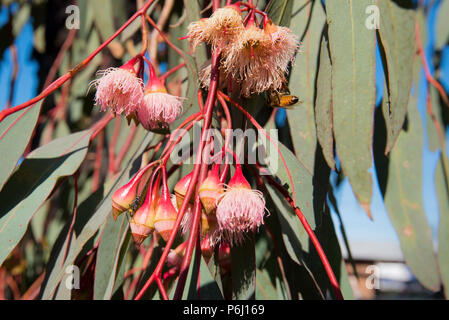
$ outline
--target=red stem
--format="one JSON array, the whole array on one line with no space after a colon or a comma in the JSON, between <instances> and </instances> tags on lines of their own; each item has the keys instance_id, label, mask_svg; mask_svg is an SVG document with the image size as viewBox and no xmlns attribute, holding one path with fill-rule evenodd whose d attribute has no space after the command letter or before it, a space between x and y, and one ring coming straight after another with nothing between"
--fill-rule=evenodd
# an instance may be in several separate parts
<instances>
[{"instance_id":1,"label":"red stem","mask_svg":"<svg viewBox=\"0 0 449 320\"><path fill-rule=\"evenodd\" d=\"M270 176L265 176L268 182L280 192L288 202L292 208L295 212L306 231L314 246L318 254L329 279L335 294L338 300L344 300L337 280L330 264L322 248L320 243L302 212L294 203L287 190L286 190L280 185Z\"/></svg>"},{"instance_id":2,"label":"red stem","mask_svg":"<svg viewBox=\"0 0 449 320\"><path fill-rule=\"evenodd\" d=\"M192 178L177 217L174 228L168 240L161 257L153 273L142 288L138 295L136 296L135 300L140 300L153 281L160 278L162 269L181 223L183 217L195 188L200 173L202 154L206 140L206 136L210 127L212 118L212 113L216 98L218 85L218 66L220 54L219 52L214 52L212 58L212 71L210 89L208 93L205 109L205 114L204 125L202 131L200 143L192 176Z\"/></svg>"}]
</instances>

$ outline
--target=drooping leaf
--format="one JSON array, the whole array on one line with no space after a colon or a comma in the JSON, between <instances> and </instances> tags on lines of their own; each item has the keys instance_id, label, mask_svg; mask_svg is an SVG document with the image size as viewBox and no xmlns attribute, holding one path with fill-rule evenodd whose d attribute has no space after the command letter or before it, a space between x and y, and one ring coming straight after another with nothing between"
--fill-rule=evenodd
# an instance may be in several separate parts
<instances>
[{"instance_id":1,"label":"drooping leaf","mask_svg":"<svg viewBox=\"0 0 449 320\"><path fill-rule=\"evenodd\" d=\"M293 144L296 156L305 164L310 171L314 170L315 154L316 144L317 144L315 123L314 106L316 76L320 45L321 34L326 21L324 11L320 2L302 1L295 1L293 5L293 14L291 24L292 32L299 37L302 43L300 52L298 52L290 73L289 87L292 94L298 96L302 103L287 111Z\"/></svg>"},{"instance_id":2,"label":"drooping leaf","mask_svg":"<svg viewBox=\"0 0 449 320\"><path fill-rule=\"evenodd\" d=\"M329 53L327 35L322 38L320 53L320 62L317 80L317 90L315 106L315 113L317 137L322 149L326 161L330 168L335 168L334 151L334 146L332 112L332 100L331 63Z\"/></svg>"},{"instance_id":3,"label":"drooping leaf","mask_svg":"<svg viewBox=\"0 0 449 320\"><path fill-rule=\"evenodd\" d=\"M379 32L382 45L386 59L385 72L387 76L387 91L384 91L384 97L382 106L385 118L389 120L386 122L387 128L387 147L385 152L388 153L393 147L403 125L407 111L407 107L413 75L413 60L415 56L415 31L416 13L410 0L408 7L406 2L398 3L394 1L386 0L380 0L378 3L381 18Z\"/></svg>"},{"instance_id":4,"label":"drooping leaf","mask_svg":"<svg viewBox=\"0 0 449 320\"><path fill-rule=\"evenodd\" d=\"M429 86L429 92L430 96L428 97L426 103L430 104L432 115L426 107L427 138L430 151L437 151L441 146L441 142L440 133L444 135L444 125L441 112L442 111L442 107L438 92L438 90L433 86ZM438 125L441 131L437 130Z\"/></svg>"},{"instance_id":5,"label":"drooping leaf","mask_svg":"<svg viewBox=\"0 0 449 320\"><path fill-rule=\"evenodd\" d=\"M111 298L118 270L120 269L121 257L127 250L127 246L125 244L128 232L129 223L126 214L122 214L115 222L111 215L107 219L105 227L102 234L98 249L95 273L94 292L94 300L107 300Z\"/></svg>"},{"instance_id":6,"label":"drooping leaf","mask_svg":"<svg viewBox=\"0 0 449 320\"><path fill-rule=\"evenodd\" d=\"M449 1L440 1L436 19L436 27L435 36L436 34L435 43L435 48L441 50L449 41L449 29L447 26L447 20L446 20L449 15Z\"/></svg>"},{"instance_id":7,"label":"drooping leaf","mask_svg":"<svg viewBox=\"0 0 449 320\"><path fill-rule=\"evenodd\" d=\"M332 75L333 127L337 151L344 174L348 177L353 190L358 200L369 216L372 193L372 177L368 171L372 165L372 149L373 117L376 94L375 77L375 28L370 29L365 26L365 22L368 17L365 13L367 6L376 4L374 0L344 0L342 1L326 1L326 9L328 25L329 43L332 66Z\"/></svg>"},{"instance_id":8,"label":"drooping leaf","mask_svg":"<svg viewBox=\"0 0 449 320\"><path fill-rule=\"evenodd\" d=\"M292 10L294 1L292 0L272 0L269 4L265 11L273 22L278 25L286 26L290 25L291 18L292 14Z\"/></svg>"},{"instance_id":9,"label":"drooping leaf","mask_svg":"<svg viewBox=\"0 0 449 320\"><path fill-rule=\"evenodd\" d=\"M242 300L251 300L255 299L256 264L255 257L255 247L254 236L250 235L242 244L231 246L231 266L233 299Z\"/></svg>"},{"instance_id":10,"label":"drooping leaf","mask_svg":"<svg viewBox=\"0 0 449 320\"><path fill-rule=\"evenodd\" d=\"M1 264L4 260L21 239L27 229L30 220L34 214L50 194L59 178L72 175L77 171L87 152L87 151L92 130L79 132L63 138L58 139L33 151L26 158L17 171L16 171L0 193L0 199L3 205L0 211L0 241L5 244L0 249L0 262Z\"/></svg>"},{"instance_id":11,"label":"drooping leaf","mask_svg":"<svg viewBox=\"0 0 449 320\"><path fill-rule=\"evenodd\" d=\"M32 106L23 110L23 111L14 113L4 119L0 124L0 151L2 155L2 165L0 169L0 190L1 190L14 169L18 161L22 155L29 142L30 138L35 127L40 113L41 105L37 106Z\"/></svg>"},{"instance_id":12,"label":"drooping leaf","mask_svg":"<svg viewBox=\"0 0 449 320\"><path fill-rule=\"evenodd\" d=\"M45 285L41 291L42 293L42 299L51 299L55 289L62 280L64 276L64 271L67 266L72 264L78 255L83 249L87 242L96 234L99 229L105 222L111 211L112 205L111 198L114 191L119 187L125 184L128 180L138 169L137 165L134 163L142 154L152 139L154 134L147 133L141 143L138 149L134 151L133 155L117 178L96 210L91 216L89 220L82 226L76 236L72 241L73 245L69 249L67 253L67 257L62 267L58 268L53 268L46 279Z\"/></svg>"},{"instance_id":13,"label":"drooping leaf","mask_svg":"<svg viewBox=\"0 0 449 320\"><path fill-rule=\"evenodd\" d=\"M409 100L408 115L406 130L401 131L395 147L391 152L388 173L386 192L384 197L385 205L392 223L398 235L405 261L418 280L429 290L438 291L440 284L436 259L433 246L431 230L426 217L422 202L422 190L416 186L422 186L422 166L423 132L418 111L416 105L416 98L412 95Z\"/></svg>"},{"instance_id":14,"label":"drooping leaf","mask_svg":"<svg viewBox=\"0 0 449 320\"><path fill-rule=\"evenodd\" d=\"M186 281L186 285L183 294L183 299L194 300L223 300L223 295L221 291L219 286L215 280L203 256L198 257L196 254L196 248L195 248L190 267L188 273ZM199 289L198 286L198 275L199 277Z\"/></svg>"},{"instance_id":15,"label":"drooping leaf","mask_svg":"<svg viewBox=\"0 0 449 320\"><path fill-rule=\"evenodd\" d=\"M269 272L265 269L263 270L257 269L256 272L256 299L259 300L277 300L278 298L278 294L276 288L276 287L271 281Z\"/></svg>"},{"instance_id":16,"label":"drooping leaf","mask_svg":"<svg viewBox=\"0 0 449 320\"><path fill-rule=\"evenodd\" d=\"M99 0L95 1L89 1L90 9L91 11L99 13L101 12L101 14L94 14L94 22L100 34L102 40L105 41L114 34L116 30L114 25L113 4L111 1L105 0ZM115 58L121 58L124 52L122 45L117 40L113 40L108 46L108 47Z\"/></svg>"},{"instance_id":17,"label":"drooping leaf","mask_svg":"<svg viewBox=\"0 0 449 320\"><path fill-rule=\"evenodd\" d=\"M449 299L449 187L448 183L449 179L448 164L449 160L445 154L441 154L435 173L436 192L437 192L439 208L439 219L438 242L438 256L437 254L439 270L444 288L446 299ZM446 162L446 165L443 163Z\"/></svg>"}]
</instances>

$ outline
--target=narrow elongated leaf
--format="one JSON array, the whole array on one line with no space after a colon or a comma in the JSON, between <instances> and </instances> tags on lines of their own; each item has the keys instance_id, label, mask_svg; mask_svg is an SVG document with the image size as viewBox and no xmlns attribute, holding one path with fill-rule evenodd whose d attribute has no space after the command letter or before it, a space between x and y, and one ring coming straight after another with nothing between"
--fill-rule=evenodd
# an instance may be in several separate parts
<instances>
[{"instance_id":1,"label":"narrow elongated leaf","mask_svg":"<svg viewBox=\"0 0 449 320\"><path fill-rule=\"evenodd\" d=\"M395 146L390 155L390 159L386 192L384 197L385 205L393 225L399 237L404 259L417 279L427 288L434 291L438 290L440 285L437 264L433 247L431 230L426 217L422 202L422 190L416 186L422 186L422 164L423 132L418 111L416 105L416 98L412 95L409 99L407 129L401 132Z\"/></svg>"},{"instance_id":2,"label":"narrow elongated leaf","mask_svg":"<svg viewBox=\"0 0 449 320\"><path fill-rule=\"evenodd\" d=\"M147 133L138 149L134 153L104 198L95 212L85 224L81 227L79 232L72 242L74 243L67 252L67 257L62 267L54 268L50 271L42 290L42 299L51 299L58 285L63 278L65 268L73 263L88 241L96 234L99 229L105 222L111 211L112 205L111 197L114 191L120 186L124 185L128 180L138 169L134 163L142 154L152 139L154 134ZM60 255L64 254L62 251Z\"/></svg>"},{"instance_id":3,"label":"narrow elongated leaf","mask_svg":"<svg viewBox=\"0 0 449 320\"><path fill-rule=\"evenodd\" d=\"M386 70L388 90L384 92L384 96L389 98L383 100L383 106L382 106L387 127L387 141L386 154L392 149L403 125L407 111L407 107L413 75L413 61L415 54L415 34L414 30L416 17L415 11L410 3L409 7L401 5L394 1L386 0L380 0L378 3L381 18L379 32L386 59Z\"/></svg>"},{"instance_id":4,"label":"narrow elongated leaf","mask_svg":"<svg viewBox=\"0 0 449 320\"><path fill-rule=\"evenodd\" d=\"M265 147L265 151L267 156L268 169L276 176L280 179L282 185L287 186L291 195L295 198L297 206L300 208L312 228L320 224L320 213L318 209L315 213L314 198L314 187L312 171L283 144L278 141L274 135L270 136L272 140L271 143L263 134L259 134L260 138L261 147ZM266 128L273 126L272 121L268 121ZM270 129L266 134L268 135L274 133ZM277 161L274 167L274 160ZM293 196L293 190L295 191Z\"/></svg>"},{"instance_id":5,"label":"narrow elongated leaf","mask_svg":"<svg viewBox=\"0 0 449 320\"><path fill-rule=\"evenodd\" d=\"M94 299L99 300L103 299L107 300L111 298L116 278L116 274L120 267L120 256L128 248L124 246L128 231L129 224L126 214L119 217L115 222L111 215L108 218L105 227L103 231L98 249L97 257L97 261L95 273L94 292Z\"/></svg>"},{"instance_id":6,"label":"narrow elongated leaf","mask_svg":"<svg viewBox=\"0 0 449 320\"><path fill-rule=\"evenodd\" d=\"M183 294L183 299L194 300L223 300L223 295L217 283L214 279L212 274L206 262L202 256L198 260L196 254L196 248L195 252L192 258L192 262L190 266L186 281L186 285ZM198 286L198 275L199 277L199 289Z\"/></svg>"},{"instance_id":7,"label":"narrow elongated leaf","mask_svg":"<svg viewBox=\"0 0 449 320\"><path fill-rule=\"evenodd\" d=\"M320 52L320 62L317 81L317 92L315 106L315 114L317 137L322 149L326 161L330 168L335 168L333 131L332 130L333 126L332 117L332 100L331 63L329 53L327 35L322 37Z\"/></svg>"},{"instance_id":8,"label":"narrow elongated leaf","mask_svg":"<svg viewBox=\"0 0 449 320\"><path fill-rule=\"evenodd\" d=\"M99 13L94 15L94 22L100 34L102 40L105 41L114 34L115 31L113 9L113 2L106 0L98 0L96 1L90 1L87 3L91 6L90 9L91 11ZM115 58L121 58L124 52L122 45L117 40L113 40L108 46L108 47Z\"/></svg>"},{"instance_id":9,"label":"narrow elongated leaf","mask_svg":"<svg viewBox=\"0 0 449 320\"><path fill-rule=\"evenodd\" d=\"M332 62L333 116L334 135L338 154L344 174L348 177L357 199L371 218L370 205L372 194L372 178L368 170L372 165L372 149L373 117L376 94L375 79L375 28L370 29L366 27L365 22L368 17L365 13L367 6L376 4L374 0L342 0L340 1L326 1L330 53Z\"/></svg>"},{"instance_id":10,"label":"narrow elongated leaf","mask_svg":"<svg viewBox=\"0 0 449 320\"><path fill-rule=\"evenodd\" d=\"M231 247L231 266L233 299L242 300L251 300L255 299L256 264L255 257L255 244L253 235L251 235L245 242L239 245Z\"/></svg>"},{"instance_id":11,"label":"narrow elongated leaf","mask_svg":"<svg viewBox=\"0 0 449 320\"><path fill-rule=\"evenodd\" d=\"M1 191L5 183L14 169L18 161L22 155L28 143L32 133L34 130L40 111L41 105L37 106L32 106L22 111L12 114L3 120L0 124L0 151L2 155L2 164L0 168L0 189Z\"/></svg>"},{"instance_id":12,"label":"narrow elongated leaf","mask_svg":"<svg viewBox=\"0 0 449 320\"><path fill-rule=\"evenodd\" d=\"M449 15L449 1L443 0L444 1L440 1L439 8L438 7L437 21L436 32L435 47L440 50L449 42L449 29L447 25L447 20L446 20Z\"/></svg>"},{"instance_id":13,"label":"narrow elongated leaf","mask_svg":"<svg viewBox=\"0 0 449 320\"><path fill-rule=\"evenodd\" d=\"M438 254L438 264L441 277L444 287L446 299L449 299L449 186L447 182L449 180L448 171L448 167L444 165L444 161L448 164L449 160L445 154L441 154L436 170L435 174L436 190L438 198L439 209Z\"/></svg>"},{"instance_id":14,"label":"narrow elongated leaf","mask_svg":"<svg viewBox=\"0 0 449 320\"><path fill-rule=\"evenodd\" d=\"M428 145L430 150L434 151L438 150L441 146L441 140L436 126L439 125L441 129L445 127L443 121L441 114L441 109L442 107L438 91L434 86L430 86L429 91L430 97L427 98L431 100L426 101L426 103L430 104L433 114L431 115L429 111L426 112L427 134Z\"/></svg>"},{"instance_id":15,"label":"narrow elongated leaf","mask_svg":"<svg viewBox=\"0 0 449 320\"><path fill-rule=\"evenodd\" d=\"M288 26L290 23L292 12L293 4L294 0L271 0L266 10L269 17L275 24L279 25Z\"/></svg>"},{"instance_id":16,"label":"narrow elongated leaf","mask_svg":"<svg viewBox=\"0 0 449 320\"><path fill-rule=\"evenodd\" d=\"M271 281L269 272L265 269L263 270L257 269L256 274L256 299L259 300L277 300L278 298L278 293L275 285L273 285Z\"/></svg>"},{"instance_id":17,"label":"narrow elongated leaf","mask_svg":"<svg viewBox=\"0 0 449 320\"><path fill-rule=\"evenodd\" d=\"M50 194L59 178L71 175L77 171L87 152L89 141L92 131L82 131L63 138L58 139L33 151L27 157L5 186L0 195L0 200L3 205L0 209L0 242L6 244L0 248L0 265L17 244L24 234L33 215Z\"/></svg>"},{"instance_id":18,"label":"narrow elongated leaf","mask_svg":"<svg viewBox=\"0 0 449 320\"><path fill-rule=\"evenodd\" d=\"M269 193L275 205L278 212L279 221L282 233L282 236L286 249L292 260L301 265L305 264L303 252L308 252L309 244L309 239L307 234L291 207L279 192L270 185L266 184Z\"/></svg>"},{"instance_id":19,"label":"narrow elongated leaf","mask_svg":"<svg viewBox=\"0 0 449 320\"><path fill-rule=\"evenodd\" d=\"M326 21L324 11L320 3L305 0L303 1L294 1L293 8L294 15L292 16L291 25L292 32L299 37L302 42L301 51L297 53L290 75L289 86L292 94L298 96L302 103L287 111L291 134L296 156L305 164L310 171L313 171L315 158L315 151L317 142L316 135L314 109L315 87L318 59L319 55L321 34Z\"/></svg>"}]
</instances>

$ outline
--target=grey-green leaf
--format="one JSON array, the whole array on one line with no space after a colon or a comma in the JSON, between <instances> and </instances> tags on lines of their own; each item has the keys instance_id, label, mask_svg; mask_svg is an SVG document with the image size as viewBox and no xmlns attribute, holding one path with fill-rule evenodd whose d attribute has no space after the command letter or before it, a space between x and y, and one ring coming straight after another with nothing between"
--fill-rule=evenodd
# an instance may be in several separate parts
<instances>
[{"instance_id":1,"label":"grey-green leaf","mask_svg":"<svg viewBox=\"0 0 449 320\"><path fill-rule=\"evenodd\" d=\"M329 43L332 65L332 74L333 126L337 152L344 174L348 177L353 190L358 200L369 216L372 193L372 177L368 171L372 165L372 148L373 118L376 94L375 77L375 28L369 29L365 24L368 17L365 11L368 6L376 4L374 0L343 0L339 1L326 1L326 8L328 25Z\"/></svg>"},{"instance_id":2,"label":"grey-green leaf","mask_svg":"<svg viewBox=\"0 0 449 320\"><path fill-rule=\"evenodd\" d=\"M436 170L435 175L436 190L438 198L439 210L438 252L438 264L442 282L443 282L446 299L449 299L449 187L448 183L449 179L448 164L449 160L445 154L441 154Z\"/></svg>"},{"instance_id":3,"label":"grey-green leaf","mask_svg":"<svg viewBox=\"0 0 449 320\"><path fill-rule=\"evenodd\" d=\"M271 20L277 25L288 26L290 25L294 0L271 0L267 8L266 12Z\"/></svg>"},{"instance_id":4,"label":"grey-green leaf","mask_svg":"<svg viewBox=\"0 0 449 320\"><path fill-rule=\"evenodd\" d=\"M445 0L446 1L440 1L440 2L436 19L437 19L436 33L435 44L435 48L441 50L449 41L449 29L447 24L447 20L446 20L449 15L449 1Z\"/></svg>"},{"instance_id":5,"label":"grey-green leaf","mask_svg":"<svg viewBox=\"0 0 449 320\"><path fill-rule=\"evenodd\" d=\"M5 118L0 124L0 151L2 155L2 165L0 168L0 191L11 174L29 142L31 136L35 128L40 111L41 105L37 106L32 106L20 112L17 112Z\"/></svg>"},{"instance_id":6,"label":"grey-green leaf","mask_svg":"<svg viewBox=\"0 0 449 320\"><path fill-rule=\"evenodd\" d=\"M134 161L138 159L142 154L152 139L154 134L148 132L143 139L138 149L134 153L116 180L111 188L107 193L105 197L99 205L97 209L86 223L81 229L67 253L67 257L62 267L52 269L42 290L42 299L51 299L58 285L64 276L64 271L67 266L71 265L89 240L96 234L99 229L105 222L111 211L112 206L112 202L111 198L114 191L120 186L126 183L131 176L135 173Z\"/></svg>"},{"instance_id":7,"label":"grey-green leaf","mask_svg":"<svg viewBox=\"0 0 449 320\"><path fill-rule=\"evenodd\" d=\"M330 168L335 168L334 152L334 148L332 112L332 86L331 77L332 71L327 38L323 36L320 51L320 61L317 82L317 92L315 106L315 114L317 137L323 152L326 161Z\"/></svg>"},{"instance_id":8,"label":"grey-green leaf","mask_svg":"<svg viewBox=\"0 0 449 320\"><path fill-rule=\"evenodd\" d=\"M298 96L302 103L287 111L292 139L296 155L307 167L311 171L313 171L315 159L315 151L317 142L316 134L314 108L315 90L315 86L321 34L326 21L324 11L320 3L300 0L302 1L294 1L293 8L294 15L292 16L291 25L292 32L299 37L302 42L301 49L297 54L290 73L289 87L292 94Z\"/></svg>"},{"instance_id":9,"label":"grey-green leaf","mask_svg":"<svg viewBox=\"0 0 449 320\"><path fill-rule=\"evenodd\" d=\"M415 29L416 15L414 9L405 7L400 5L394 1L386 0L379 0L378 3L381 18L379 32L386 59L385 72L388 78L387 85L387 91L384 92L384 97L389 97L383 100L383 110L387 128L387 139L386 154L392 149L401 130L407 113L407 107L413 76L413 62L415 55Z\"/></svg>"},{"instance_id":10,"label":"grey-green leaf","mask_svg":"<svg viewBox=\"0 0 449 320\"><path fill-rule=\"evenodd\" d=\"M409 100L407 127L406 131L401 131L395 147L391 152L390 157L387 185L384 202L392 223L398 235L405 261L418 280L429 290L437 291L440 286L437 263L432 240L432 235L422 203L422 190L416 186L422 186L422 166L423 132L418 111L416 105L416 98L412 95Z\"/></svg>"},{"instance_id":11,"label":"grey-green leaf","mask_svg":"<svg viewBox=\"0 0 449 320\"><path fill-rule=\"evenodd\" d=\"M72 175L76 172L84 159L87 152L90 138L92 131L82 131L66 137L58 139L33 151L27 157L5 186L0 195L0 199L2 206L0 209L0 242L4 244L0 249L0 265L5 260L8 255L14 248L23 236L33 215L50 194L59 178Z\"/></svg>"},{"instance_id":12,"label":"grey-green leaf","mask_svg":"<svg viewBox=\"0 0 449 320\"><path fill-rule=\"evenodd\" d=\"M120 268L120 263L123 262L120 258L125 250L126 253L127 246L124 246L128 231L129 224L126 214L122 214L115 222L111 215L109 215L98 246L97 261L95 272L94 293L94 300L109 300L112 295L115 282L117 277L117 273Z\"/></svg>"}]
</instances>

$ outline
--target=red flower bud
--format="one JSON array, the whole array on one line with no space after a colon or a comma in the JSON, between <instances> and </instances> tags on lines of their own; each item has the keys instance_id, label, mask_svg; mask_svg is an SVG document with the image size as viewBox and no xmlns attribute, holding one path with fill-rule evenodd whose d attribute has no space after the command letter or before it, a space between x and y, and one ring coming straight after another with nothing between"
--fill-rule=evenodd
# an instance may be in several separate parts
<instances>
[{"instance_id":1,"label":"red flower bud","mask_svg":"<svg viewBox=\"0 0 449 320\"><path fill-rule=\"evenodd\" d=\"M178 181L174 188L174 190L176 198L176 202L178 209L181 207L183 201L193 175L193 172L191 172ZM191 197L190 201L193 205L193 197Z\"/></svg>"},{"instance_id":2,"label":"red flower bud","mask_svg":"<svg viewBox=\"0 0 449 320\"><path fill-rule=\"evenodd\" d=\"M112 196L112 207L113 217L115 221L119 215L131 207L134 211L133 207L138 205L139 203L137 196L141 194L145 186L148 177L151 172L148 167L146 167L137 172L137 173L128 183L116 190Z\"/></svg>"},{"instance_id":3,"label":"red flower bud","mask_svg":"<svg viewBox=\"0 0 449 320\"><path fill-rule=\"evenodd\" d=\"M177 216L177 212L172 204L168 190L163 190L162 195L158 202L156 210L156 215L154 221L154 226L156 230L166 242L170 235L173 230Z\"/></svg>"},{"instance_id":4,"label":"red flower bud","mask_svg":"<svg viewBox=\"0 0 449 320\"><path fill-rule=\"evenodd\" d=\"M148 192L148 193L144 202L142 205L132 217L130 221L130 226L133 237L136 243L139 245L155 230L154 221L156 214L156 207L158 196L157 188L153 188L152 195Z\"/></svg>"},{"instance_id":5,"label":"red flower bud","mask_svg":"<svg viewBox=\"0 0 449 320\"><path fill-rule=\"evenodd\" d=\"M216 204L217 200L224 191L221 182L220 184L220 179L218 173L219 166L215 164L213 170L209 171L207 178L204 180L199 189L199 193L200 199L206 213L211 214L216 208Z\"/></svg>"}]
</instances>

